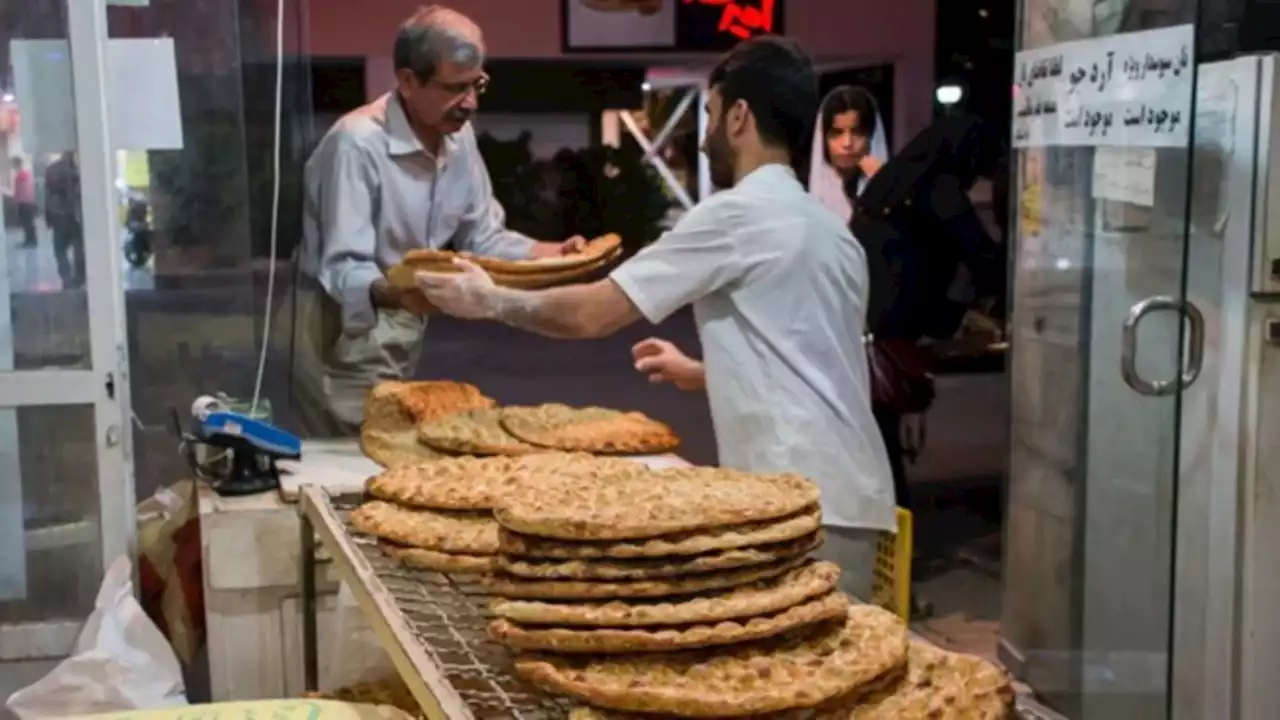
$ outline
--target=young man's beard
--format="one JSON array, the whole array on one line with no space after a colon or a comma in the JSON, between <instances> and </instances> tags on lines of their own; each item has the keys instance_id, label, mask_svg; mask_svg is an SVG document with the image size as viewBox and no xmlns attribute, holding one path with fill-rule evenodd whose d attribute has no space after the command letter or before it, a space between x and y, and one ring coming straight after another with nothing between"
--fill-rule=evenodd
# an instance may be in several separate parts
<instances>
[{"instance_id":1,"label":"young man's beard","mask_svg":"<svg viewBox=\"0 0 1280 720\"><path fill-rule=\"evenodd\" d=\"M734 169L734 152L730 146L724 124L722 122L717 130L710 135L708 139L706 153L708 158L710 178L714 187L718 189L729 189L735 184Z\"/></svg>"}]
</instances>

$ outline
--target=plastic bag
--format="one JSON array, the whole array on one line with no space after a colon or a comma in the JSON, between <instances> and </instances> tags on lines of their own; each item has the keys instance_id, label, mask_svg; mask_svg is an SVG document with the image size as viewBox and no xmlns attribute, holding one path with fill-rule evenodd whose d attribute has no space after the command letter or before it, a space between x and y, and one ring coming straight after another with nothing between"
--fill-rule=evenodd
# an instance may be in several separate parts
<instances>
[{"instance_id":1,"label":"plastic bag","mask_svg":"<svg viewBox=\"0 0 1280 720\"><path fill-rule=\"evenodd\" d=\"M321 655L320 690L331 692L358 684L384 681L387 677L396 677L396 669L373 629L365 617L349 587L343 582L337 595L334 639L338 641L340 650L329 657L327 664Z\"/></svg>"},{"instance_id":2,"label":"plastic bag","mask_svg":"<svg viewBox=\"0 0 1280 720\"><path fill-rule=\"evenodd\" d=\"M6 705L20 720L29 720L106 712L164 708L187 704L180 665L169 644L135 599L130 559L122 555L111 564L99 589L94 608L80 634L72 654L42 679L10 696Z\"/></svg>"}]
</instances>

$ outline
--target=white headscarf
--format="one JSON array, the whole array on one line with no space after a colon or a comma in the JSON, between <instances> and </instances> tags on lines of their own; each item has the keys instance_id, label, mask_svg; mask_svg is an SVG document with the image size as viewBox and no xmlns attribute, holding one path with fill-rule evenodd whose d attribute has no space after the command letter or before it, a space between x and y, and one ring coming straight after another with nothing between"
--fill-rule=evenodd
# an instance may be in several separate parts
<instances>
[{"instance_id":1,"label":"white headscarf","mask_svg":"<svg viewBox=\"0 0 1280 720\"><path fill-rule=\"evenodd\" d=\"M849 87L841 86L829 93L824 99L820 106L815 127L810 166L809 191L847 223L852 216L853 208L845 192L843 180L839 173L826 159L826 140L822 119L826 104L838 93ZM875 111L875 129L871 139L868 154L882 162L887 162L889 155L882 119L877 107ZM870 178L863 176L859 181L857 191L861 193Z\"/></svg>"}]
</instances>

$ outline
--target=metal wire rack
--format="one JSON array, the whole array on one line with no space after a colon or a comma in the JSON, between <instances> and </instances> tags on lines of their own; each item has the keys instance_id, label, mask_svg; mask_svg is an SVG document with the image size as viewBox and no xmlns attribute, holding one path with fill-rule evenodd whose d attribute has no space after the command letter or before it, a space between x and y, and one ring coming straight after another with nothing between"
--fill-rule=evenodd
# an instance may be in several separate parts
<instances>
[{"instance_id":1,"label":"metal wire rack","mask_svg":"<svg viewBox=\"0 0 1280 720\"><path fill-rule=\"evenodd\" d=\"M496 720L503 717L521 720L566 719L575 702L541 692L514 676L510 653L486 634L489 621L488 596L473 576L445 574L406 568L380 551L373 540L352 530L345 520L348 512L362 500L357 496L332 497L318 486L303 486L298 499L301 516L303 636L306 690L316 690L318 677L316 589L316 566L320 555L328 556L337 568L425 716L431 720ZM1060 715L1036 706L1029 697L1019 696L1015 717L1021 720L1059 720Z\"/></svg>"},{"instance_id":2,"label":"metal wire rack","mask_svg":"<svg viewBox=\"0 0 1280 720\"><path fill-rule=\"evenodd\" d=\"M308 486L301 491L299 505L302 516L302 568L304 656L307 691L316 689L318 669L314 591L317 538L331 558L424 714L432 720L473 718L480 720L507 718L538 720L567 717L572 702L542 693L513 675L509 653L486 635L489 615L486 595L472 577L409 569L386 557L370 539L352 531L346 522L346 513L358 503L359 497L331 497L321 489Z\"/></svg>"}]
</instances>

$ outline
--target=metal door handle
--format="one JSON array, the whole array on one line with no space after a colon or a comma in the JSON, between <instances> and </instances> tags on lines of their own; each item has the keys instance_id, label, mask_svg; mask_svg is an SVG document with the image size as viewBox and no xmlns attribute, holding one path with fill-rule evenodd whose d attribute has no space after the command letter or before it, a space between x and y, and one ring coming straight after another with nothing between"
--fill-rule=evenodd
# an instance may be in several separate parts
<instances>
[{"instance_id":1,"label":"metal door handle","mask_svg":"<svg viewBox=\"0 0 1280 720\"><path fill-rule=\"evenodd\" d=\"M1205 326L1203 314L1193 303L1171 296L1154 296L1143 300L1132 306L1124 321L1121 351L1121 372L1125 383L1138 393L1147 396L1164 396L1172 394L1191 385L1199 376L1203 362ZM1174 379L1149 381L1139 375L1136 368L1137 329L1141 320L1149 313L1158 310L1176 311L1187 320L1188 328L1187 336L1188 352L1185 367L1180 377Z\"/></svg>"}]
</instances>

